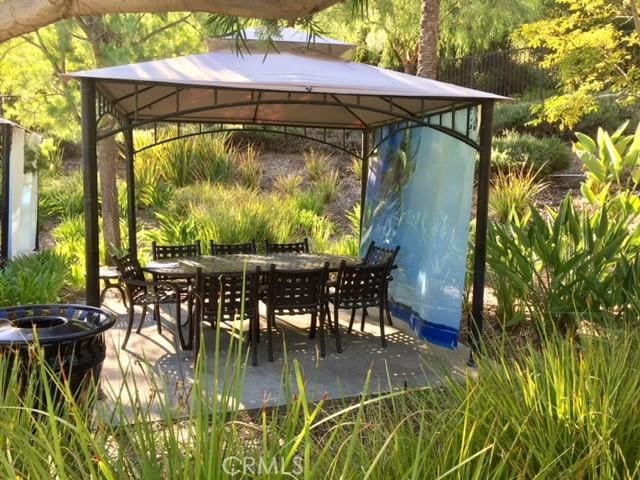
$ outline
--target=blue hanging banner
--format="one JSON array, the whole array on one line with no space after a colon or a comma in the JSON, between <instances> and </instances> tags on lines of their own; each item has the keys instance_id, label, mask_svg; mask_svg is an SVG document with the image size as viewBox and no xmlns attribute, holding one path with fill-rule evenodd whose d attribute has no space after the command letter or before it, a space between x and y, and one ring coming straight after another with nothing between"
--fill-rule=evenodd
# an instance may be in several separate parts
<instances>
[{"instance_id":1,"label":"blue hanging banner","mask_svg":"<svg viewBox=\"0 0 640 480\"><path fill-rule=\"evenodd\" d=\"M365 250L370 241L385 245L401 245L390 289L390 304L393 315L409 323L418 337L447 348L456 348L460 330L467 261L474 172L477 152L471 147L452 136L428 127L405 129L399 125L384 128L379 138L386 138L370 159L365 203L361 250ZM458 113L465 115L457 124L466 126L466 115L475 115L475 108Z\"/></svg>"}]
</instances>

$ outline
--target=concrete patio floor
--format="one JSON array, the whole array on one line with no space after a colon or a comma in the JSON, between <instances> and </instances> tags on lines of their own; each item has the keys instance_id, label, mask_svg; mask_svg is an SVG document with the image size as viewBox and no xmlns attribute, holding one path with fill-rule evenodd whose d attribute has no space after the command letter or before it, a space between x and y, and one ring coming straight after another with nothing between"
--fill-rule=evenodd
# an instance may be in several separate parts
<instances>
[{"instance_id":1,"label":"concrete patio floor","mask_svg":"<svg viewBox=\"0 0 640 480\"><path fill-rule=\"evenodd\" d=\"M359 331L359 313L352 334L346 334L350 312L343 311L340 318L343 350L339 355L336 351L335 338L331 331L326 332L327 357L321 359L317 339L308 339L309 316L289 317L277 317L277 332L274 336L275 362L268 362L264 315L261 317L262 335L258 348L260 365L253 367L250 362L240 361L243 374L242 397L235 399L239 408L248 409L286 404L288 398L284 388L283 371L291 376L292 394L297 392L293 371L294 360L300 364L304 375L306 395L310 401L356 397L362 393L369 375L368 393L376 394L400 388L416 388L438 384L447 375L463 375L467 368L468 349L462 345L454 352L416 340L407 325L399 320L394 321L394 326L386 326L387 349L381 347L376 314L368 316L364 333ZM117 299L109 298L103 306L117 314L118 322L106 335L108 353L102 369L102 387L106 395L103 404L108 414L113 397L121 394L121 401L127 410L132 409L135 395L151 410L150 418L160 415L162 399L165 406L169 405L177 418L188 413L188 398L197 374L194 370L195 353L178 349L172 308L162 308L162 334L158 333L152 314L148 313L140 335L133 331L125 350L120 347L126 328L126 309ZM205 324L204 335L206 366L207 392L222 386L213 387L215 331ZM220 333L220 369L228 373L235 371L235 358L227 362L232 328L224 323ZM147 367L153 371L156 384L151 384L142 373ZM136 311L136 327L140 312L139 307Z\"/></svg>"}]
</instances>

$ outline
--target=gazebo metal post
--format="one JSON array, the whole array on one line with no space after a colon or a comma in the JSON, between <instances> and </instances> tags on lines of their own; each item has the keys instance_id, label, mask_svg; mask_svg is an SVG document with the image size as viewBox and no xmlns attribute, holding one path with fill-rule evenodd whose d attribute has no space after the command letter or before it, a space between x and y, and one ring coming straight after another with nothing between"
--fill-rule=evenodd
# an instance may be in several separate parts
<instances>
[{"instance_id":1,"label":"gazebo metal post","mask_svg":"<svg viewBox=\"0 0 640 480\"><path fill-rule=\"evenodd\" d=\"M474 255L472 301L471 312L469 320L469 329L471 349L469 363L474 364L473 353L480 351L483 325L484 283L485 285L487 231L488 219L488 207L491 153L492 131L493 101L486 101L481 104L479 164L478 173L478 182L476 212L476 225Z\"/></svg>"},{"instance_id":2,"label":"gazebo metal post","mask_svg":"<svg viewBox=\"0 0 640 480\"><path fill-rule=\"evenodd\" d=\"M125 118L123 127L125 127L124 134L126 158L126 174L127 196L127 215L129 252L137 258L137 228L136 207L135 184L134 156L133 131L130 120Z\"/></svg>"},{"instance_id":3,"label":"gazebo metal post","mask_svg":"<svg viewBox=\"0 0 640 480\"><path fill-rule=\"evenodd\" d=\"M82 156L83 160L84 205L85 225L86 273L86 304L92 306L99 306L99 236L98 213L98 183L96 94L95 80L90 78L81 78L81 85Z\"/></svg>"},{"instance_id":4,"label":"gazebo metal post","mask_svg":"<svg viewBox=\"0 0 640 480\"><path fill-rule=\"evenodd\" d=\"M362 231L364 219L367 183L368 179L369 160L370 138L370 134L369 130L362 130L362 136L361 159L362 164L361 183L360 211L359 238L359 246L362 241Z\"/></svg>"},{"instance_id":5,"label":"gazebo metal post","mask_svg":"<svg viewBox=\"0 0 640 480\"><path fill-rule=\"evenodd\" d=\"M0 225L0 260L8 258L9 236L9 228L10 224L9 217L10 212L9 207L10 183L10 156L12 136L12 124L4 124L2 130L3 159L2 168L2 221Z\"/></svg>"}]
</instances>

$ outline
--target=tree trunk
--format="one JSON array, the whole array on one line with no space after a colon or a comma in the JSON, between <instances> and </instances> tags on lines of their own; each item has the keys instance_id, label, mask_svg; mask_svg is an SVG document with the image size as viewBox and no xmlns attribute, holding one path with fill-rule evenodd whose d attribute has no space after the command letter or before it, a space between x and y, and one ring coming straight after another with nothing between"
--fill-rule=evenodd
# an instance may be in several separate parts
<instances>
[{"instance_id":1,"label":"tree trunk","mask_svg":"<svg viewBox=\"0 0 640 480\"><path fill-rule=\"evenodd\" d=\"M119 156L119 149L114 135L101 140L98 144L98 161L102 211L103 237L105 248L105 257L103 261L107 264L111 264L111 255L121 249L122 245L119 222L119 204L117 184L117 167ZM111 65L106 49L115 41L116 36L102 16L87 16L77 21L85 33L92 48L97 68ZM107 117L102 122L98 129L98 133L109 131L115 127L113 118Z\"/></svg>"},{"instance_id":2,"label":"tree trunk","mask_svg":"<svg viewBox=\"0 0 640 480\"><path fill-rule=\"evenodd\" d=\"M98 160L102 210L103 232L103 237L105 248L105 264L111 264L111 255L121 250L122 246L119 221L119 208L117 182L117 161L119 157L119 148L114 135L101 140L98 144Z\"/></svg>"},{"instance_id":3,"label":"tree trunk","mask_svg":"<svg viewBox=\"0 0 640 480\"><path fill-rule=\"evenodd\" d=\"M437 75L438 61L439 31L440 9L440 0L423 0L422 6L421 37L419 47L419 51L417 75L422 77L436 79Z\"/></svg>"},{"instance_id":4,"label":"tree trunk","mask_svg":"<svg viewBox=\"0 0 640 480\"><path fill-rule=\"evenodd\" d=\"M339 0L162 0L7 0L0 3L0 42L23 35L65 18L116 13L160 13L176 11L198 11L233 16L269 19L295 19L309 16L338 2Z\"/></svg>"}]
</instances>

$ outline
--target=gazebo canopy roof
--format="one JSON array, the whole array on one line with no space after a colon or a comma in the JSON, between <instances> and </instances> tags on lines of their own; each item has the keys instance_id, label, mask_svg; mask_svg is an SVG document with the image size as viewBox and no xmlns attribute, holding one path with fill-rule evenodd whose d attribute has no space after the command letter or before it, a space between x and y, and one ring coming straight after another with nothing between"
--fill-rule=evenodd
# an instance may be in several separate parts
<instances>
[{"instance_id":1,"label":"gazebo canopy roof","mask_svg":"<svg viewBox=\"0 0 640 480\"><path fill-rule=\"evenodd\" d=\"M265 54L261 52L239 54L230 50L213 52L66 74L64 78L95 78L97 91L112 105L116 112L138 122L151 121L281 125L355 129L373 128L403 120L421 120L427 114L505 98L492 94L350 61L315 52L300 54L282 50Z\"/></svg>"}]
</instances>

